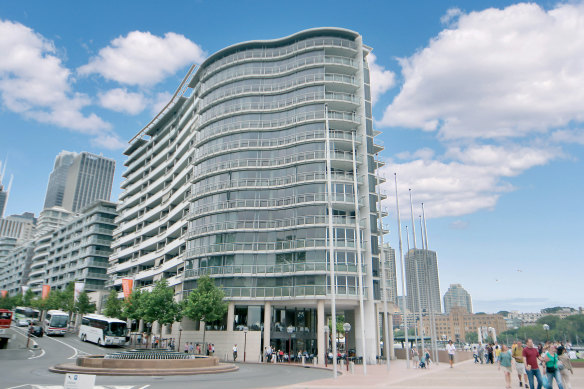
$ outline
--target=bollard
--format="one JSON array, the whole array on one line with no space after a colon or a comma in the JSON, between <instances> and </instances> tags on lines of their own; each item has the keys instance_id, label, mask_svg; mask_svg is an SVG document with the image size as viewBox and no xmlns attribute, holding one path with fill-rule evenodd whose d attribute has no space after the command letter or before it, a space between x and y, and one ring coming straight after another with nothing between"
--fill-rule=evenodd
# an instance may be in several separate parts
<instances>
[{"instance_id":1,"label":"bollard","mask_svg":"<svg viewBox=\"0 0 584 389\"><path fill-rule=\"evenodd\" d=\"M351 374L354 374L354 369L355 365L353 361L349 362L349 369Z\"/></svg>"},{"instance_id":2,"label":"bollard","mask_svg":"<svg viewBox=\"0 0 584 389\"><path fill-rule=\"evenodd\" d=\"M304 354L301 358L302 364L304 367L305 363L305 358Z\"/></svg>"},{"instance_id":3,"label":"bollard","mask_svg":"<svg viewBox=\"0 0 584 389\"><path fill-rule=\"evenodd\" d=\"M317 366L318 362L318 358L316 355L313 359L313 366Z\"/></svg>"}]
</instances>

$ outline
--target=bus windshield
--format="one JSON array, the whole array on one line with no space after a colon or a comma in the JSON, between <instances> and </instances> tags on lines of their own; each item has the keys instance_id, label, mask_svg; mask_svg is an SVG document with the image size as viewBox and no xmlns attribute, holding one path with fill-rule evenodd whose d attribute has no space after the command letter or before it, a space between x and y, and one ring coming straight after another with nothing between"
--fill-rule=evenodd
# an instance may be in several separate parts
<instances>
[{"instance_id":1,"label":"bus windshield","mask_svg":"<svg viewBox=\"0 0 584 389\"><path fill-rule=\"evenodd\" d=\"M69 317L60 315L61 316L52 316L49 325L50 327L63 328L67 327L68 318Z\"/></svg>"},{"instance_id":2,"label":"bus windshield","mask_svg":"<svg viewBox=\"0 0 584 389\"><path fill-rule=\"evenodd\" d=\"M109 329L105 331L105 335L110 336L116 336L118 337L125 336L126 330L126 324L124 323L110 323L109 325Z\"/></svg>"}]
</instances>

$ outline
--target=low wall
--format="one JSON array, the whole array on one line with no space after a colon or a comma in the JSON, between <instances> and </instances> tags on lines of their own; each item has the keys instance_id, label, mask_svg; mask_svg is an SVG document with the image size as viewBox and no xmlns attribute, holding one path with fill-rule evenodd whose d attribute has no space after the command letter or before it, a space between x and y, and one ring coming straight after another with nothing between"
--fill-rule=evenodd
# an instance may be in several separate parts
<instances>
[{"instance_id":1,"label":"low wall","mask_svg":"<svg viewBox=\"0 0 584 389\"><path fill-rule=\"evenodd\" d=\"M215 357L200 357L192 359L104 359L102 355L87 356L77 357L76 365L89 368L133 369L138 368L173 369L210 367L219 365L219 360Z\"/></svg>"},{"instance_id":2,"label":"low wall","mask_svg":"<svg viewBox=\"0 0 584 389\"><path fill-rule=\"evenodd\" d=\"M460 362L474 358L472 352L466 351L457 351L454 360L455 363ZM448 354L446 350L438 350L438 354L439 362L448 362L449 360ZM395 354L397 359L406 359L406 349L395 349Z\"/></svg>"}]
</instances>

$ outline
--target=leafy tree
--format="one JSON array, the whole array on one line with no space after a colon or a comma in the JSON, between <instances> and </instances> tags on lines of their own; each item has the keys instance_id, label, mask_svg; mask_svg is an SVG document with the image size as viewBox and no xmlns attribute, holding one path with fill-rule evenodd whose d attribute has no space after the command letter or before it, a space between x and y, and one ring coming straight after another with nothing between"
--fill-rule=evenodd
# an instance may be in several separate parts
<instances>
[{"instance_id":1,"label":"leafy tree","mask_svg":"<svg viewBox=\"0 0 584 389\"><path fill-rule=\"evenodd\" d=\"M227 311L229 305L222 299L226 296L221 289L216 287L212 279L208 276L202 276L197 283L197 288L190 292L184 304L183 315L195 321L212 322L221 319ZM203 344L205 343L206 329L206 325L204 325Z\"/></svg>"},{"instance_id":2,"label":"leafy tree","mask_svg":"<svg viewBox=\"0 0 584 389\"><path fill-rule=\"evenodd\" d=\"M143 293L138 289L133 291L130 295L128 299L124 300L123 303L122 317L130 318L133 319L138 320L142 319L142 303L141 305Z\"/></svg>"},{"instance_id":3,"label":"leafy tree","mask_svg":"<svg viewBox=\"0 0 584 389\"><path fill-rule=\"evenodd\" d=\"M500 311L496 313L500 315L501 315L506 318L507 316L508 318L509 312L510 311Z\"/></svg>"},{"instance_id":4,"label":"leafy tree","mask_svg":"<svg viewBox=\"0 0 584 389\"><path fill-rule=\"evenodd\" d=\"M118 299L118 292L114 289L112 289L106 301L104 311L103 309L103 314L108 317L117 318L123 318L123 304L122 300Z\"/></svg>"},{"instance_id":5,"label":"leafy tree","mask_svg":"<svg viewBox=\"0 0 584 389\"><path fill-rule=\"evenodd\" d=\"M76 302L75 301L74 309L78 314L82 316L88 313L93 313L96 309L96 305L90 301L88 294L84 291L79 295L79 296Z\"/></svg>"},{"instance_id":6,"label":"leafy tree","mask_svg":"<svg viewBox=\"0 0 584 389\"><path fill-rule=\"evenodd\" d=\"M36 297L34 293L31 289L28 289L24 295L23 298L23 305L27 307L30 307L32 302L35 298Z\"/></svg>"},{"instance_id":7,"label":"leafy tree","mask_svg":"<svg viewBox=\"0 0 584 389\"><path fill-rule=\"evenodd\" d=\"M467 332L465 335L465 339L466 343L470 343L470 344L474 343L478 343L478 333L476 332Z\"/></svg>"},{"instance_id":8,"label":"leafy tree","mask_svg":"<svg viewBox=\"0 0 584 389\"><path fill-rule=\"evenodd\" d=\"M6 297L1 297L0 300L0 308L3 309L13 309L16 305L13 297L6 295Z\"/></svg>"},{"instance_id":9,"label":"leafy tree","mask_svg":"<svg viewBox=\"0 0 584 389\"><path fill-rule=\"evenodd\" d=\"M59 292L57 301L58 308L62 310L70 313L76 310L76 304L74 300L74 282L69 282L64 290Z\"/></svg>"},{"instance_id":10,"label":"leafy tree","mask_svg":"<svg viewBox=\"0 0 584 389\"><path fill-rule=\"evenodd\" d=\"M159 325L159 331L161 337L162 335L162 326L164 325L171 324L181 319L182 315L180 304L174 301L174 288L168 286L168 282L164 279L157 282L151 292L142 293L140 300L140 311L144 320L150 323L157 321Z\"/></svg>"},{"instance_id":11,"label":"leafy tree","mask_svg":"<svg viewBox=\"0 0 584 389\"><path fill-rule=\"evenodd\" d=\"M546 308L542 309L541 312L543 314L553 314L563 310L566 309L570 310L570 312L574 312L575 310L575 309L571 307L567 307L555 306L557 307Z\"/></svg>"}]
</instances>

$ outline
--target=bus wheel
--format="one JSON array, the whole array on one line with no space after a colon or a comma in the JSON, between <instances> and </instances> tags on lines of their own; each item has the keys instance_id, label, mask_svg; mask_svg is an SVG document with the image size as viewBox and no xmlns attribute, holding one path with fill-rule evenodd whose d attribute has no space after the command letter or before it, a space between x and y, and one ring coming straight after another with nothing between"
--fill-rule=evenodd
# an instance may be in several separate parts
<instances>
[{"instance_id":1,"label":"bus wheel","mask_svg":"<svg viewBox=\"0 0 584 389\"><path fill-rule=\"evenodd\" d=\"M97 341L98 346L102 346L101 338L98 338L98 343Z\"/></svg>"},{"instance_id":2,"label":"bus wheel","mask_svg":"<svg viewBox=\"0 0 584 389\"><path fill-rule=\"evenodd\" d=\"M84 334L83 333L82 340L84 342L88 341L86 339L86 335Z\"/></svg>"}]
</instances>

